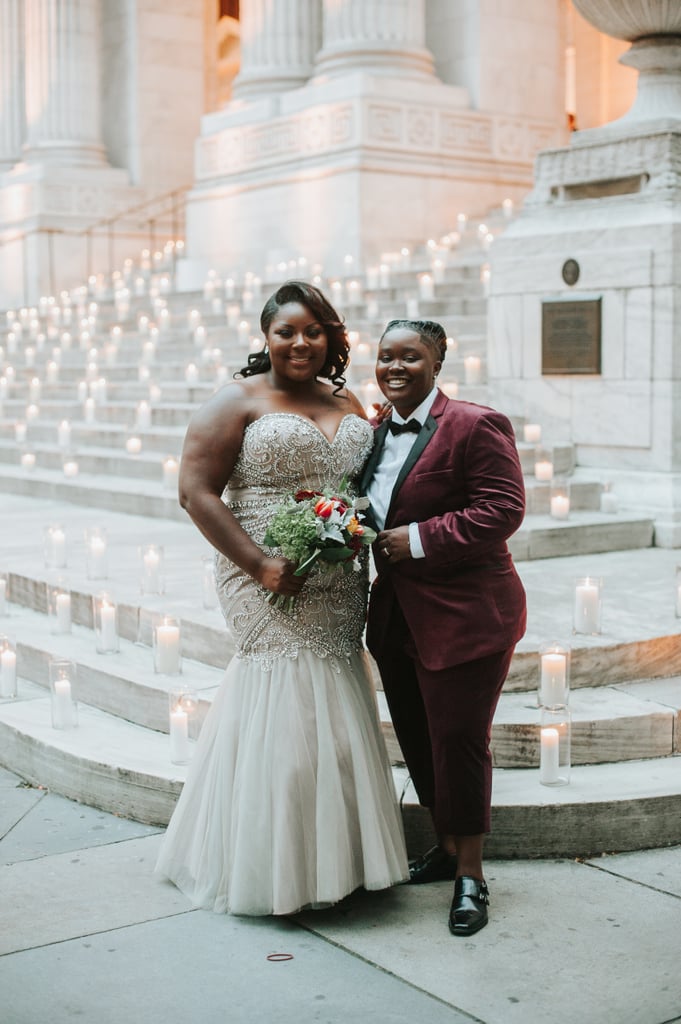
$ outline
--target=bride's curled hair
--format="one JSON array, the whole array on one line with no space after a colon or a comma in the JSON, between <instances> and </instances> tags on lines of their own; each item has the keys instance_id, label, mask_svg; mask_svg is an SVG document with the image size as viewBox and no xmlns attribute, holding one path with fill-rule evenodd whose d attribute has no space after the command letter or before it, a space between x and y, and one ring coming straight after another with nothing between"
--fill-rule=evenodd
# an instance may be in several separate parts
<instances>
[{"instance_id":1,"label":"bride's curled hair","mask_svg":"<svg viewBox=\"0 0 681 1024\"><path fill-rule=\"evenodd\" d=\"M349 362L350 349L346 329L337 312L318 288L306 282L295 280L290 280L281 285L265 304L261 313L260 322L261 331L265 337L273 320L281 307L294 301L306 307L318 323L323 327L327 337L327 356L319 375L331 381L339 391L345 384L344 372ZM235 377L247 377L268 372L271 367L269 354L266 346L260 351L249 355L247 365L235 374Z\"/></svg>"}]
</instances>

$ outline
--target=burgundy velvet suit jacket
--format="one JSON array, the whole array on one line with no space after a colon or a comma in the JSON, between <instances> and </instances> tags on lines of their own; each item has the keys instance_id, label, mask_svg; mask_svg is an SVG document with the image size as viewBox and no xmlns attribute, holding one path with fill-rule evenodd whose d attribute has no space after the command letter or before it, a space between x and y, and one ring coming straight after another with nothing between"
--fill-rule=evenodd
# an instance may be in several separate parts
<instances>
[{"instance_id":1,"label":"burgundy velvet suit jacket","mask_svg":"<svg viewBox=\"0 0 681 1024\"><path fill-rule=\"evenodd\" d=\"M513 429L507 417L487 407L449 399L439 390L429 416L417 438L395 484L386 520L386 529L418 521L425 559L407 559L391 567L374 544L374 556L378 575L371 590L366 641L377 662L389 638L397 601L413 637L420 660L429 670L437 670L497 653L515 644L524 634L526 622L525 593L505 542L522 523L525 509L524 485ZM364 494L380 460L388 427L386 422L377 429L374 448L361 480Z\"/></svg>"}]
</instances>

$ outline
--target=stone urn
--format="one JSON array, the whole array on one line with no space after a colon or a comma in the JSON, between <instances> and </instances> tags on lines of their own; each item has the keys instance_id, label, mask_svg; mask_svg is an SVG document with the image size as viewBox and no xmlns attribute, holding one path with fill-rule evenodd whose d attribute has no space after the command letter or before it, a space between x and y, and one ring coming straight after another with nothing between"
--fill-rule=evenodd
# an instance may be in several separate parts
<instances>
[{"instance_id":1,"label":"stone urn","mask_svg":"<svg viewBox=\"0 0 681 1024\"><path fill-rule=\"evenodd\" d=\"M681 3L677 0L573 0L574 5L583 17L600 31L613 37L631 42L631 48L619 59L622 63L636 68L639 72L637 96L631 108L624 117L613 123L624 128L645 127L645 122L655 123L655 128L681 129Z\"/></svg>"}]
</instances>

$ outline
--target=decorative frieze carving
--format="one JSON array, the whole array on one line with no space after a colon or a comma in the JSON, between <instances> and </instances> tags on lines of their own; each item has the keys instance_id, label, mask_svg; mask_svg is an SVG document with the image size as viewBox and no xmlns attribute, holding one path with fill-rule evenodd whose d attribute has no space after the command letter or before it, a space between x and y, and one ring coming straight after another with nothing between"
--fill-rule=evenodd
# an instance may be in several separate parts
<instances>
[{"instance_id":1,"label":"decorative frieze carving","mask_svg":"<svg viewBox=\"0 0 681 1024\"><path fill-rule=\"evenodd\" d=\"M366 144L373 149L439 158L444 152L459 161L486 159L520 164L530 168L539 147L554 139L555 128L550 124L531 123L472 112L459 111L455 113L426 104L391 102L368 99L311 108L300 114L253 125L227 128L200 141L198 149L198 180L202 181L250 171L310 155L330 155L341 146Z\"/></svg>"}]
</instances>

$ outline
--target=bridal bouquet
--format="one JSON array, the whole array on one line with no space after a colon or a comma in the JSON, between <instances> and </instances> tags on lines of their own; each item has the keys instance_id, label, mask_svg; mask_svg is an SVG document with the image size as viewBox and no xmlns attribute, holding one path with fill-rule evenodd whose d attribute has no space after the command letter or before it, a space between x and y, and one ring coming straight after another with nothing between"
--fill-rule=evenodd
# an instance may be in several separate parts
<instances>
[{"instance_id":1,"label":"bridal bouquet","mask_svg":"<svg viewBox=\"0 0 681 1024\"><path fill-rule=\"evenodd\" d=\"M337 491L321 491L299 490L284 501L276 511L263 539L266 545L280 548L285 557L297 563L296 575L303 575L316 565L326 571L341 569L346 572L360 569L358 557L362 547L370 545L376 538L376 532L362 523L364 517L361 511L369 505L368 498L353 498L345 492L346 484L344 480ZM277 607L290 612L295 604L295 597L271 593L269 601Z\"/></svg>"}]
</instances>

